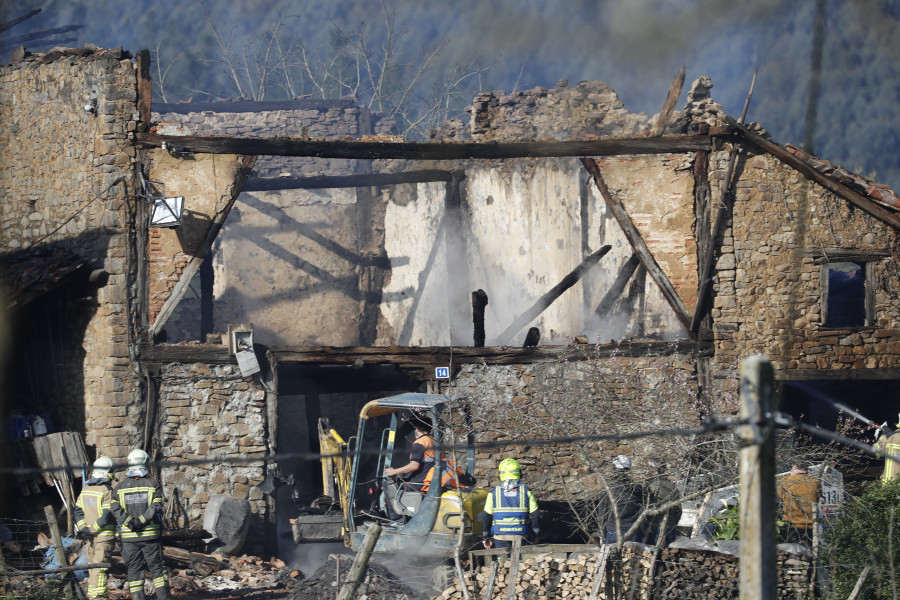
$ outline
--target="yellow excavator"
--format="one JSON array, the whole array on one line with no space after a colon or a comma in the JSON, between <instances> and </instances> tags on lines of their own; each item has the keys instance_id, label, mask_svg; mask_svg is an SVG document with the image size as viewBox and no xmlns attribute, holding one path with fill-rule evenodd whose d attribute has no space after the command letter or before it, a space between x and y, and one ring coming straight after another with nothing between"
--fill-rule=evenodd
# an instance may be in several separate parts
<instances>
[{"instance_id":1,"label":"yellow excavator","mask_svg":"<svg viewBox=\"0 0 900 600\"><path fill-rule=\"evenodd\" d=\"M374 549L376 553L416 552L421 555L449 557L454 553L462 526L464 549L474 546L481 539L481 524L476 517L484 506L489 491L465 483L474 483L474 448L471 434L466 435L466 472L453 466L452 458L440 450L446 435L441 426L444 411L459 410L468 422L466 404L463 400L438 394L404 393L367 402L361 410L356 436L345 441L324 419L319 419L319 434L324 494L292 521L293 538L296 543L343 541L350 549L359 550L369 524L376 522L385 525ZM430 484L426 492L406 488L401 480L384 476L384 470L391 466L399 431L410 416L431 422L434 434L436 458ZM401 515L401 523L386 517Z\"/></svg>"}]
</instances>

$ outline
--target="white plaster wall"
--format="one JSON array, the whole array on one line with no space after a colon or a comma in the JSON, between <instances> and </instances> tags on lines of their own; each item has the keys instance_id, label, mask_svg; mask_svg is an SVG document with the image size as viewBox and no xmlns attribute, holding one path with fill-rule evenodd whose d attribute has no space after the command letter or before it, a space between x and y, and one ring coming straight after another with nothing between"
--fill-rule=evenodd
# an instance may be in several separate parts
<instances>
[{"instance_id":1,"label":"white plaster wall","mask_svg":"<svg viewBox=\"0 0 900 600\"><path fill-rule=\"evenodd\" d=\"M423 183L416 186L416 197L413 201L398 203L389 200L386 207L385 226L385 249L391 263L391 276L384 289L377 344L388 345L407 342L403 345L450 345L450 327L447 288L455 283L448 279L445 245L446 236L438 234L444 214L445 183ZM407 324L410 313L414 310L414 318Z\"/></svg>"},{"instance_id":2,"label":"white plaster wall","mask_svg":"<svg viewBox=\"0 0 900 600\"><path fill-rule=\"evenodd\" d=\"M468 168L465 186L468 231L461 232L467 243L469 281L465 296L480 287L489 295L485 316L486 341L488 345L520 345L529 326L537 326L542 332L542 343L567 343L578 335L585 335L593 342L625 338L643 329L644 335L672 339L686 334L654 282L647 276L643 294L644 322L624 300L602 320L593 313L633 251L593 185L587 186L586 232L589 254L610 243L612 250L578 283L569 289L533 321L505 338L499 337L513 321L583 261L582 245L581 182L587 178L578 159L560 160L508 161L501 166ZM445 198L445 187L442 183L418 184L415 200L398 203L387 200L384 244L393 268L385 290L378 344L443 345L449 344L451 327L461 328L470 336L472 320L451 324L448 300L457 291L452 287L464 284L447 276L445 237L439 234Z\"/></svg>"}]
</instances>

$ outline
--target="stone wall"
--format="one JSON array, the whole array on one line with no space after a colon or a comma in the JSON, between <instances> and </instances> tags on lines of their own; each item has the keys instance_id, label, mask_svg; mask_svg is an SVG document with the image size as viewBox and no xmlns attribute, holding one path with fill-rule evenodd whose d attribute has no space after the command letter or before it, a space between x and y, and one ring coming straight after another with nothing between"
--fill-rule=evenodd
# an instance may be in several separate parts
<instances>
[{"instance_id":1,"label":"stone wall","mask_svg":"<svg viewBox=\"0 0 900 600\"><path fill-rule=\"evenodd\" d=\"M14 57L14 63L0 68L0 144L5 149L0 156L0 251L9 262L24 261L41 252L56 253L86 261L89 269L108 272L107 284L96 291L96 304L69 305L71 323L86 319L84 334L67 358L74 368L66 397L40 400L53 405L57 427L87 432L87 444L114 457L123 458L140 434L139 398L129 353L129 311L134 299L129 292L129 241L126 233L135 207L133 178L135 154L130 138L137 127L135 73L130 54L120 50L98 51L94 46L62 52ZM51 375L35 373L38 378Z\"/></svg>"},{"instance_id":2,"label":"stone wall","mask_svg":"<svg viewBox=\"0 0 900 600\"><path fill-rule=\"evenodd\" d=\"M497 466L504 457L515 457L524 469L524 479L541 501L589 500L596 498L603 486L600 476L609 472L612 458L619 454L632 455L636 477L646 473L648 456L671 456L670 467L674 470L681 466L674 452L681 440L676 437L655 437L632 440L590 439L568 444L528 444L527 440L556 439L574 436L612 436L657 429L697 428L700 420L696 412L697 390L695 382L696 367L690 354L676 353L668 356L632 358L617 356L610 358L593 357L589 350L585 360L510 366L464 365L452 383L441 389L442 393L467 399L470 404L478 441L499 446L476 451L476 477L479 485L486 487L497 485ZM733 409L731 395L717 396L719 414L729 414Z\"/></svg>"},{"instance_id":3,"label":"stone wall","mask_svg":"<svg viewBox=\"0 0 900 600\"><path fill-rule=\"evenodd\" d=\"M900 286L896 230L815 184L768 154L751 154L741 161L731 226L726 229L717 260L714 286L713 329L716 339L716 361L722 366L759 351L768 354L776 369L863 369L900 367L900 304L897 299ZM823 292L819 260L842 250L872 256L872 272L866 283L873 291L875 322L870 326L846 329L825 328L821 318ZM720 196L721 178L728 163L725 151L711 157L711 178L714 199Z\"/></svg>"},{"instance_id":4,"label":"stone wall","mask_svg":"<svg viewBox=\"0 0 900 600\"><path fill-rule=\"evenodd\" d=\"M202 524L203 512L209 499L216 494L227 494L250 502L254 514L261 522L272 509L258 486L264 481L267 470L261 459L272 452L267 437L269 429L265 391L255 378L242 377L236 365L178 364L163 365L159 378L159 450L162 460L171 461L161 472L161 482L169 499L176 493L193 526ZM181 467L170 464L191 460L213 462ZM261 527L253 527L258 533L262 535Z\"/></svg>"}]
</instances>

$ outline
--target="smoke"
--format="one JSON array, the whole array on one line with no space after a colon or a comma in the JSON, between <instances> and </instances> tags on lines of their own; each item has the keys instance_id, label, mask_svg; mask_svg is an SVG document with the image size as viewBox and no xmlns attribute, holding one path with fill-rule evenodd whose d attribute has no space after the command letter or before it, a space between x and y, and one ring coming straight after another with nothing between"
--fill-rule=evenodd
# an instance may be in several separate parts
<instances>
[{"instance_id":1,"label":"smoke","mask_svg":"<svg viewBox=\"0 0 900 600\"><path fill-rule=\"evenodd\" d=\"M282 558L290 569L299 569L307 578L326 565L331 555L338 554L352 554L352 552L341 543L323 543L311 544L297 544L287 550Z\"/></svg>"}]
</instances>

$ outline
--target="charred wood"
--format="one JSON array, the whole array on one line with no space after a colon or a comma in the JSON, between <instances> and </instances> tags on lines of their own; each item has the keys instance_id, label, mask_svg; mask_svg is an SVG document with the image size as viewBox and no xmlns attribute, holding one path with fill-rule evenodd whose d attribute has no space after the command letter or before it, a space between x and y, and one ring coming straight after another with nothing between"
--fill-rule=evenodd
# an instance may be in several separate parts
<instances>
[{"instance_id":1,"label":"charred wood","mask_svg":"<svg viewBox=\"0 0 900 600\"><path fill-rule=\"evenodd\" d=\"M484 347L485 341L485 330L484 326L485 308L488 303L488 296L481 288L472 293L473 327L473 343L474 347Z\"/></svg>"},{"instance_id":2,"label":"charred wood","mask_svg":"<svg viewBox=\"0 0 900 600\"><path fill-rule=\"evenodd\" d=\"M682 90L686 74L686 69L684 63L673 80L670 86L667 96L656 123L650 134L651 137L657 137L663 134L671 116Z\"/></svg>"},{"instance_id":3,"label":"charred wood","mask_svg":"<svg viewBox=\"0 0 900 600\"><path fill-rule=\"evenodd\" d=\"M596 156L638 154L680 153L711 149L711 139L705 135L680 135L652 138L640 137L569 141L492 143L472 142L453 143L385 142L329 140L307 140L300 138L257 138L222 136L165 136L152 133L138 133L135 138L138 146L144 148L159 148L165 143L180 147L184 153L212 153L357 159L399 159L422 160L487 159L532 157Z\"/></svg>"}]
</instances>

